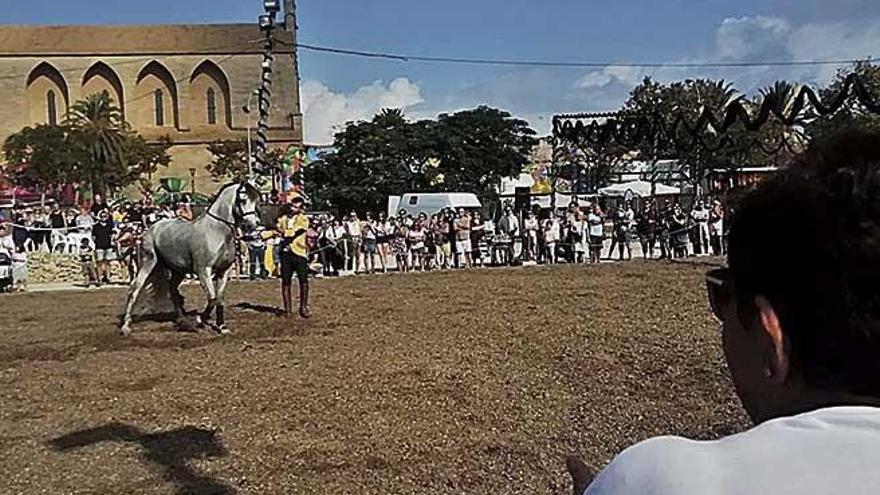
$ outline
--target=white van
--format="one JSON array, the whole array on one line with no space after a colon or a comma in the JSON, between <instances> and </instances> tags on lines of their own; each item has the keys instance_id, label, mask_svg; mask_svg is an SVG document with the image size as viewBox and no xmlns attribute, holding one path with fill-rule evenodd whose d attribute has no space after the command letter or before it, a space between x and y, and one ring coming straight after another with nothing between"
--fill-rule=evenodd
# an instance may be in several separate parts
<instances>
[{"instance_id":1,"label":"white van","mask_svg":"<svg viewBox=\"0 0 880 495\"><path fill-rule=\"evenodd\" d=\"M482 209L482 205L474 193L408 193L400 197L389 197L388 206L388 217L395 216L402 210L414 217L424 213L429 216L445 208L476 210Z\"/></svg>"}]
</instances>

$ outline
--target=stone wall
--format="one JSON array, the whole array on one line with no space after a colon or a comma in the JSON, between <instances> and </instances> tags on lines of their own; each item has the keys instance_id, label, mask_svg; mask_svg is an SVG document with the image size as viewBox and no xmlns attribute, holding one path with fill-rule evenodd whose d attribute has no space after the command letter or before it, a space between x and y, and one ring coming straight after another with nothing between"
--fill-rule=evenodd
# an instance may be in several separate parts
<instances>
[{"instance_id":1,"label":"stone wall","mask_svg":"<svg viewBox=\"0 0 880 495\"><path fill-rule=\"evenodd\" d=\"M28 266L29 284L56 283L79 283L84 281L84 277L79 260L76 255L54 254L42 252L28 254ZM122 282L128 280L119 262L112 262L112 282Z\"/></svg>"}]
</instances>

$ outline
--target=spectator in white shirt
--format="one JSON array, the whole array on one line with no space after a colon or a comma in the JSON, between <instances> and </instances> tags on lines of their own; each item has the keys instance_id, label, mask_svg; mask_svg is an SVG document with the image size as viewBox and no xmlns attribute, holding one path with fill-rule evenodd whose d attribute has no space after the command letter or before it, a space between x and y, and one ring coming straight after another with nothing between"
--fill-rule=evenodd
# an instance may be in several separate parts
<instances>
[{"instance_id":1,"label":"spectator in white shirt","mask_svg":"<svg viewBox=\"0 0 880 495\"><path fill-rule=\"evenodd\" d=\"M362 233L361 222L356 212L351 212L349 215L345 224L347 230L350 246L349 260L353 265L349 268L353 273L357 274L361 264L362 255L361 251L362 241Z\"/></svg>"},{"instance_id":2,"label":"spectator in white shirt","mask_svg":"<svg viewBox=\"0 0 880 495\"><path fill-rule=\"evenodd\" d=\"M590 262L596 264L600 263L601 252L603 247L604 235L604 215L598 204L594 204L587 218L590 249Z\"/></svg>"},{"instance_id":3,"label":"spectator in white shirt","mask_svg":"<svg viewBox=\"0 0 880 495\"><path fill-rule=\"evenodd\" d=\"M556 264L556 248L561 236L559 220L555 215L551 214L549 219L545 220L544 224L545 250L544 258L548 264Z\"/></svg>"},{"instance_id":4,"label":"spectator in white shirt","mask_svg":"<svg viewBox=\"0 0 880 495\"><path fill-rule=\"evenodd\" d=\"M498 222L498 232L507 242L506 249L503 250L504 258L504 262L509 264L513 262L514 256L514 248L515 238L519 233L520 229L519 222L511 207L507 206L505 209L504 214Z\"/></svg>"},{"instance_id":5,"label":"spectator in white shirt","mask_svg":"<svg viewBox=\"0 0 880 495\"><path fill-rule=\"evenodd\" d=\"M80 232L91 232L91 229L94 224L94 219L87 208L83 207L80 213L75 220L76 225Z\"/></svg>"}]
</instances>

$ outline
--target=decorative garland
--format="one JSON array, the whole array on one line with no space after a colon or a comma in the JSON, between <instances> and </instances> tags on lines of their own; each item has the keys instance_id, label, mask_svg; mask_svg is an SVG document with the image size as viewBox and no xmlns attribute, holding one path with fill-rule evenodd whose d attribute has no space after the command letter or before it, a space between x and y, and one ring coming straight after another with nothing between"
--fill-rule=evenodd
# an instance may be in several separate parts
<instances>
[{"instance_id":1,"label":"decorative garland","mask_svg":"<svg viewBox=\"0 0 880 495\"><path fill-rule=\"evenodd\" d=\"M261 83L259 90L258 99L259 119L257 123L256 138L254 145L254 158L257 164L258 169L262 174L271 173L275 173L270 168L266 155L269 129L268 120L269 116L272 78L272 65L274 61L273 48L274 50L273 26L271 25L265 30L266 34L264 45L264 51L262 64Z\"/></svg>"},{"instance_id":2,"label":"decorative garland","mask_svg":"<svg viewBox=\"0 0 880 495\"><path fill-rule=\"evenodd\" d=\"M678 149L688 149L698 147L708 151L717 151L732 142L728 132L736 123L741 123L746 130L756 131L763 127L773 117L786 126L793 126L802 122L804 112L809 108L812 112L811 116L823 117L835 114L852 96L869 113L880 114L880 100L868 91L861 79L854 73L846 77L840 91L827 102L823 101L814 90L802 85L786 111L777 95L771 94L764 98L755 117L751 117L748 106L754 106L741 96L726 105L719 118L710 108L704 107L695 122L691 123L685 114L675 114L670 121L658 114L649 115L627 112L565 114L553 116L554 145L568 144L578 146L602 145L614 142L623 146L633 147L642 142L671 143ZM749 144L749 149L757 149L772 156L786 149L794 152L794 146L784 132L779 142L769 144L754 138ZM715 135L714 143L704 139L708 135ZM607 119L603 124L596 119Z\"/></svg>"}]
</instances>

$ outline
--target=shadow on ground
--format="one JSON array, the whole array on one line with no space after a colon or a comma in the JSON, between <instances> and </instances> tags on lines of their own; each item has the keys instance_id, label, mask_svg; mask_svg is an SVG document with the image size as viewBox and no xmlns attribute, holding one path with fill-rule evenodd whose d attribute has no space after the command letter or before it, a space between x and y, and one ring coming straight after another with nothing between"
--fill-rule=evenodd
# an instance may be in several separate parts
<instances>
[{"instance_id":1,"label":"shadow on ground","mask_svg":"<svg viewBox=\"0 0 880 495\"><path fill-rule=\"evenodd\" d=\"M280 308L272 306L248 303L249 302L243 302L235 305L234 307L238 309L246 310L269 314L277 316L280 316L284 314L284 310Z\"/></svg>"},{"instance_id":2,"label":"shadow on ground","mask_svg":"<svg viewBox=\"0 0 880 495\"><path fill-rule=\"evenodd\" d=\"M147 460L163 468L165 478L175 485L177 493L182 494L226 495L236 493L233 488L221 480L199 474L189 465L191 460L226 456L228 453L216 431L189 426L165 432L147 433L134 426L118 423L111 423L104 426L76 431L49 441L49 445L57 451L64 452L105 442L119 442L136 444L141 447Z\"/></svg>"}]
</instances>

